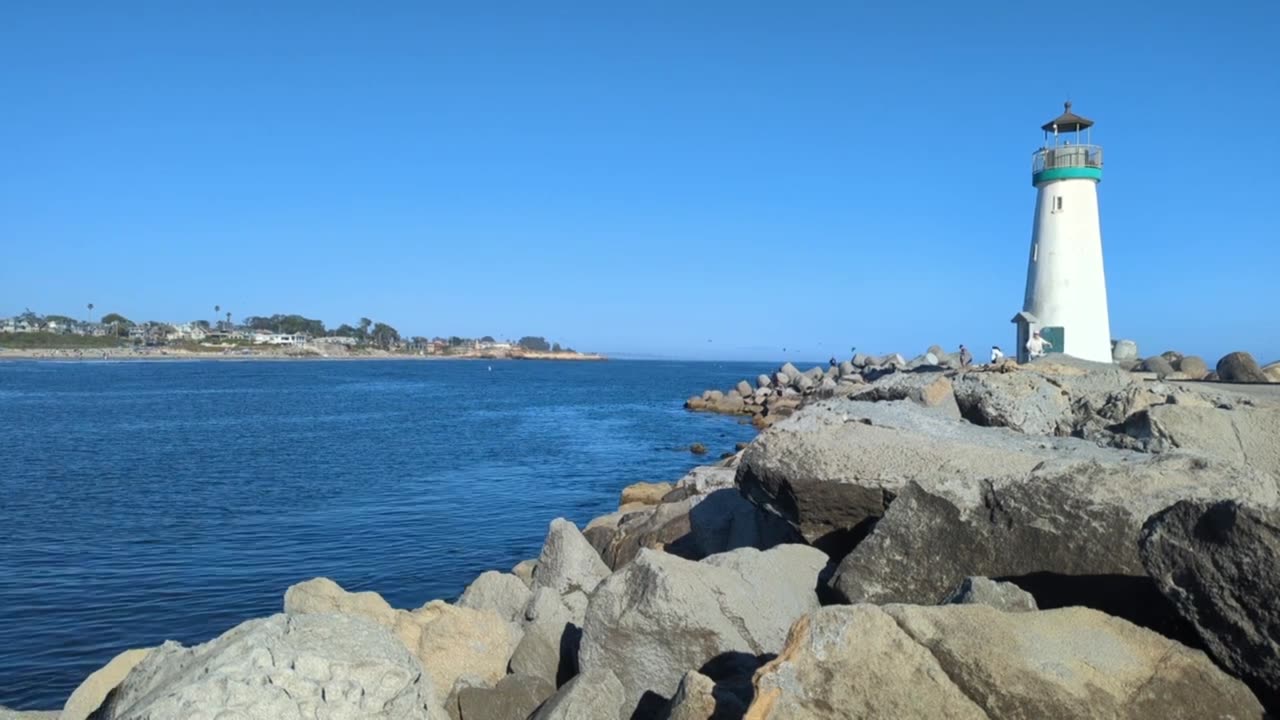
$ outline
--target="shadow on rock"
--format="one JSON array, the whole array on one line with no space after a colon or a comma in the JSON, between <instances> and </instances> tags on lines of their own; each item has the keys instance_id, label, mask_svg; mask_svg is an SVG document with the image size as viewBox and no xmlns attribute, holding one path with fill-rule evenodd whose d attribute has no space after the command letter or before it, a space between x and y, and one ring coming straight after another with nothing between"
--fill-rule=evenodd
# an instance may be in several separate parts
<instances>
[{"instance_id":1,"label":"shadow on rock","mask_svg":"<svg viewBox=\"0 0 1280 720\"><path fill-rule=\"evenodd\" d=\"M1154 581L1150 577L1113 574L1097 575L1069 575L1047 572L1038 572L1020 576L1007 576L994 579L1013 583L1032 595L1039 609L1044 610L1078 606L1092 608L1148 629L1193 648L1203 649L1203 644L1192 626L1178 615L1175 608L1160 592Z\"/></svg>"}]
</instances>

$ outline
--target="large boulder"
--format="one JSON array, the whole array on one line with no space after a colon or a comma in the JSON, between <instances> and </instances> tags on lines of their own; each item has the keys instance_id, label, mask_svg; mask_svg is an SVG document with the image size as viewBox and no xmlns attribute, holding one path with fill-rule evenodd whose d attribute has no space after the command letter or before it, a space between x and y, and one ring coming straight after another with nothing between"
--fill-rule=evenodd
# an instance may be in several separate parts
<instances>
[{"instance_id":1,"label":"large boulder","mask_svg":"<svg viewBox=\"0 0 1280 720\"><path fill-rule=\"evenodd\" d=\"M282 614L246 622L205 644L187 648L171 641L151 651L129 674L92 717L96 720L146 720L150 719L234 717L249 720L302 720L306 718L385 718L389 720L444 720L444 712L420 663L384 627L364 617L345 614Z\"/></svg>"},{"instance_id":2,"label":"large boulder","mask_svg":"<svg viewBox=\"0 0 1280 720\"><path fill-rule=\"evenodd\" d=\"M601 580L609 575L610 568L573 523L562 518L557 518L551 522L533 577L533 588L547 587L559 593L571 607L585 608L586 598Z\"/></svg>"},{"instance_id":3,"label":"large boulder","mask_svg":"<svg viewBox=\"0 0 1280 720\"><path fill-rule=\"evenodd\" d=\"M318 577L292 586L286 590L283 606L284 612L294 614L340 613L364 616L388 626L394 625L396 612L378 593L370 591L358 592L349 592L329 578Z\"/></svg>"},{"instance_id":4,"label":"large boulder","mask_svg":"<svg viewBox=\"0 0 1280 720\"><path fill-rule=\"evenodd\" d=\"M1142 560L1158 587L1195 629L1210 654L1226 669L1247 681L1273 713L1280 712L1280 574L1280 512L1229 501L1182 501L1149 518L1139 542Z\"/></svg>"},{"instance_id":5,"label":"large boulder","mask_svg":"<svg viewBox=\"0 0 1280 720\"><path fill-rule=\"evenodd\" d=\"M563 684L577 673L582 617L577 617L556 592L548 588L539 588L532 596L523 614L523 634L510 659L509 667L512 672L544 679L555 687Z\"/></svg>"},{"instance_id":6,"label":"large boulder","mask_svg":"<svg viewBox=\"0 0 1280 720\"><path fill-rule=\"evenodd\" d=\"M955 399L963 416L976 424L986 426L1007 427L1023 433L1038 435L1069 435L1072 423L1072 398L1062 386L1039 373L1026 371L1009 372L970 372L958 377L954 385Z\"/></svg>"},{"instance_id":7,"label":"large boulder","mask_svg":"<svg viewBox=\"0 0 1280 720\"><path fill-rule=\"evenodd\" d=\"M1139 349L1135 341L1124 339L1112 341L1112 357L1114 361L1121 362L1136 361L1139 357Z\"/></svg>"},{"instance_id":8,"label":"large boulder","mask_svg":"<svg viewBox=\"0 0 1280 720\"><path fill-rule=\"evenodd\" d=\"M1141 371L1153 373L1161 377L1174 374L1175 370L1173 363L1169 359L1162 355L1155 355L1144 360L1140 367Z\"/></svg>"},{"instance_id":9,"label":"large boulder","mask_svg":"<svg viewBox=\"0 0 1280 720\"><path fill-rule=\"evenodd\" d=\"M86 720L98 709L106 698L124 679L130 671L145 659L152 649L144 648L127 650L117 655L103 667L92 673L68 696L58 720Z\"/></svg>"},{"instance_id":10,"label":"large boulder","mask_svg":"<svg viewBox=\"0 0 1280 720\"><path fill-rule=\"evenodd\" d=\"M673 489L673 484L665 482L638 482L627 486L622 490L620 500L621 507L636 503L646 505L654 505L659 503L665 495Z\"/></svg>"},{"instance_id":11,"label":"large boulder","mask_svg":"<svg viewBox=\"0 0 1280 720\"><path fill-rule=\"evenodd\" d=\"M573 678L539 708L529 720L628 720L630 713L624 715L625 692L621 683L613 673L607 670L600 669L585 672Z\"/></svg>"},{"instance_id":12,"label":"large boulder","mask_svg":"<svg viewBox=\"0 0 1280 720\"><path fill-rule=\"evenodd\" d=\"M1280 477L1280 407L1246 405L1223 407L1192 395L1175 396L1178 402L1153 406L1134 414L1126 421L1125 428L1129 435L1146 440L1156 441L1161 446L1225 459L1242 466L1249 466L1272 473L1275 478Z\"/></svg>"},{"instance_id":13,"label":"large boulder","mask_svg":"<svg viewBox=\"0 0 1280 720\"><path fill-rule=\"evenodd\" d=\"M942 414L922 412L911 402L870 403L838 399L813 405L766 431L748 446L738 467L737 484L751 501L787 520L809 542L839 559L865 534L909 481L928 483L964 478L980 479L1026 474L1040 462L1056 456L1090 458L1106 456L1095 444L1068 438L1034 438L1004 430L958 422Z\"/></svg>"},{"instance_id":14,"label":"large boulder","mask_svg":"<svg viewBox=\"0 0 1280 720\"><path fill-rule=\"evenodd\" d=\"M526 720L538 707L545 700L555 692L555 687L544 679L518 674L504 676L493 688L479 687L469 687L459 690L456 697L458 720Z\"/></svg>"},{"instance_id":15,"label":"large boulder","mask_svg":"<svg viewBox=\"0 0 1280 720\"><path fill-rule=\"evenodd\" d=\"M1122 423L1133 411L1164 400L1145 383L1114 365L1089 362L1063 356L1039 359L1027 365L1006 365L978 368L957 379L955 393L965 419L978 425L1008 427L1028 434L1072 436L1100 440L1107 440L1114 425Z\"/></svg>"},{"instance_id":16,"label":"large boulder","mask_svg":"<svg viewBox=\"0 0 1280 720\"><path fill-rule=\"evenodd\" d=\"M963 476L927 487L914 482L905 487L869 535L838 565L831 587L848 602L937 604L966 575L1010 579L1031 592L1041 608L1075 604L1086 605L1172 632L1180 630L1171 612L1159 612L1161 600L1147 578L1137 551L1137 539L1147 516L1182 498L1241 497L1271 508L1278 503L1275 478L1214 459L1174 454L1152 456L1112 451L1109 461L1071 462L1058 459L1046 461L1022 477Z\"/></svg>"},{"instance_id":17,"label":"large boulder","mask_svg":"<svg viewBox=\"0 0 1280 720\"><path fill-rule=\"evenodd\" d=\"M1191 379L1201 380L1208 375L1209 369L1206 362L1201 358L1197 356L1185 356L1180 358L1175 365L1175 369Z\"/></svg>"},{"instance_id":18,"label":"large boulder","mask_svg":"<svg viewBox=\"0 0 1280 720\"><path fill-rule=\"evenodd\" d=\"M691 535L690 511L701 500L699 495L687 495L677 500L660 503L648 511L631 513L620 519L609 542L602 546L599 554L608 569L617 570L633 560L642 548L664 549L679 555L693 554L689 549L678 546L670 547ZM585 597L580 605L585 610Z\"/></svg>"},{"instance_id":19,"label":"large boulder","mask_svg":"<svg viewBox=\"0 0 1280 720\"><path fill-rule=\"evenodd\" d=\"M1280 383L1280 362L1273 362L1261 368L1263 373L1271 383Z\"/></svg>"},{"instance_id":20,"label":"large boulder","mask_svg":"<svg viewBox=\"0 0 1280 720\"><path fill-rule=\"evenodd\" d=\"M509 660L522 635L493 610L480 610L450 605L442 601L433 601L412 612L401 611L394 629L397 635L419 659L433 682L436 696L447 698L459 679L465 678L490 687L505 675Z\"/></svg>"},{"instance_id":21,"label":"large boulder","mask_svg":"<svg viewBox=\"0 0 1280 720\"><path fill-rule=\"evenodd\" d=\"M847 718L947 718L980 720L1122 718L1157 720L1217 718L1262 718L1262 707L1246 686L1222 672L1202 653L1116 618L1085 608L1007 614L983 605L951 605L938 607L857 605L825 607L796 623L781 654L757 673L755 699L745 715L750 720L841 720Z\"/></svg>"},{"instance_id":22,"label":"large boulder","mask_svg":"<svg viewBox=\"0 0 1280 720\"><path fill-rule=\"evenodd\" d=\"M753 392L752 386L747 381L743 380L738 382L735 388L741 396L750 396Z\"/></svg>"},{"instance_id":23,"label":"large boulder","mask_svg":"<svg viewBox=\"0 0 1280 720\"><path fill-rule=\"evenodd\" d=\"M756 383L758 388L762 389L771 387L772 383L770 376L763 374L757 375Z\"/></svg>"},{"instance_id":24,"label":"large boulder","mask_svg":"<svg viewBox=\"0 0 1280 720\"><path fill-rule=\"evenodd\" d=\"M614 530L598 548L607 565L616 570L626 565L644 548L658 549L687 559L698 560L713 554L744 547L767 549L776 545L799 541L798 537L786 522L748 502L734 487L735 468L727 467L698 467L679 482L676 488L664 498L664 502L640 512L629 513L619 519Z\"/></svg>"},{"instance_id":25,"label":"large boulder","mask_svg":"<svg viewBox=\"0 0 1280 720\"><path fill-rule=\"evenodd\" d=\"M518 563L512 568L511 573L521 580L527 587L532 587L533 579L533 574L537 565L537 559L527 559Z\"/></svg>"},{"instance_id":26,"label":"large boulder","mask_svg":"<svg viewBox=\"0 0 1280 720\"><path fill-rule=\"evenodd\" d=\"M507 622L518 623L532 594L530 588L518 577L513 574L488 571L483 573L465 589L457 604L461 607L482 610L486 609L494 611Z\"/></svg>"},{"instance_id":27,"label":"large boulder","mask_svg":"<svg viewBox=\"0 0 1280 720\"><path fill-rule=\"evenodd\" d=\"M1257 383L1265 383L1270 381L1256 361L1249 353L1237 351L1227 354L1218 361L1216 371L1219 378L1222 382Z\"/></svg>"},{"instance_id":28,"label":"large boulder","mask_svg":"<svg viewBox=\"0 0 1280 720\"><path fill-rule=\"evenodd\" d=\"M466 677L491 686L505 674L507 663L521 636L520 628L493 609L454 606L439 600L430 602L415 611L391 610L377 593L349 593L328 579L319 578L290 587L285 595L284 609L287 614L301 616L336 612L369 619L389 629L422 664L434 684L435 696L447 699L459 677Z\"/></svg>"},{"instance_id":29,"label":"large boulder","mask_svg":"<svg viewBox=\"0 0 1280 720\"><path fill-rule=\"evenodd\" d=\"M807 546L787 545L763 552L746 548L695 562L646 549L631 563L601 584L591 599L583 631L580 661L583 672L612 671L624 688L624 714L655 712L675 693L684 673L691 668L714 674L750 673L760 655L779 652L791 623L817 606L816 581L827 560L823 553Z\"/></svg>"}]
</instances>

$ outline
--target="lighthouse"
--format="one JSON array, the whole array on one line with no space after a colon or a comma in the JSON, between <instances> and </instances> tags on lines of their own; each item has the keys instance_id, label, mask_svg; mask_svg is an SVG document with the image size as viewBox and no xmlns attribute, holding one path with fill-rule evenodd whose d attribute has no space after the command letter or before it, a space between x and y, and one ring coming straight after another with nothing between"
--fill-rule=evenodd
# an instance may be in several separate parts
<instances>
[{"instance_id":1,"label":"lighthouse","mask_svg":"<svg viewBox=\"0 0 1280 720\"><path fill-rule=\"evenodd\" d=\"M1017 326L1018 361L1028 361L1027 342L1035 331L1050 344L1045 349L1096 362L1112 362L1108 308L1103 259L1097 189L1102 176L1102 148L1091 143L1092 121L1072 112L1070 101L1065 104L1063 114L1042 126L1045 142L1032 156L1032 182L1037 192L1023 308L1012 320Z\"/></svg>"}]
</instances>

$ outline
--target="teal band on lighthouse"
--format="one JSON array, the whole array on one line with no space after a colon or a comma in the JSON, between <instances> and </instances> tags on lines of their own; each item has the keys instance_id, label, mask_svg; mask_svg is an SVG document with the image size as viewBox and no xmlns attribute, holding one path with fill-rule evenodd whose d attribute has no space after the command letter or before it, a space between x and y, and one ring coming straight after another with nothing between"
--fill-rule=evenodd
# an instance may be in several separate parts
<instances>
[{"instance_id":1,"label":"teal band on lighthouse","mask_svg":"<svg viewBox=\"0 0 1280 720\"><path fill-rule=\"evenodd\" d=\"M1059 167L1040 171L1033 174L1032 182L1033 186L1052 181L1068 179L1090 179L1100 183L1102 176L1102 169L1095 167Z\"/></svg>"}]
</instances>

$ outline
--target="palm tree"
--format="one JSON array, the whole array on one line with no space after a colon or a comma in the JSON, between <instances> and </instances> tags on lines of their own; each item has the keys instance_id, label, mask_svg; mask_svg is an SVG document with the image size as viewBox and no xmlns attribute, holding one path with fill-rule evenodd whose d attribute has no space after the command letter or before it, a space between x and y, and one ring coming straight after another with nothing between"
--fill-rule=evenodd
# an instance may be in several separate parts
<instances>
[{"instance_id":1,"label":"palm tree","mask_svg":"<svg viewBox=\"0 0 1280 720\"><path fill-rule=\"evenodd\" d=\"M88 316L88 322L92 324L92 314L94 307L94 303L88 303L87 307L89 315Z\"/></svg>"},{"instance_id":2,"label":"palm tree","mask_svg":"<svg viewBox=\"0 0 1280 720\"><path fill-rule=\"evenodd\" d=\"M220 323L217 318L221 311L220 305L215 305L214 309L215 313L215 319L214 323L215 327L221 324Z\"/></svg>"},{"instance_id":3,"label":"palm tree","mask_svg":"<svg viewBox=\"0 0 1280 720\"><path fill-rule=\"evenodd\" d=\"M372 319L362 317L359 322L360 330L360 336L362 340L366 339L368 336L369 329L372 324Z\"/></svg>"},{"instance_id":4,"label":"palm tree","mask_svg":"<svg viewBox=\"0 0 1280 720\"><path fill-rule=\"evenodd\" d=\"M228 331L232 329L231 317L232 315L230 311L226 311L226 319L227 327Z\"/></svg>"}]
</instances>

